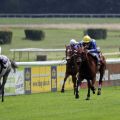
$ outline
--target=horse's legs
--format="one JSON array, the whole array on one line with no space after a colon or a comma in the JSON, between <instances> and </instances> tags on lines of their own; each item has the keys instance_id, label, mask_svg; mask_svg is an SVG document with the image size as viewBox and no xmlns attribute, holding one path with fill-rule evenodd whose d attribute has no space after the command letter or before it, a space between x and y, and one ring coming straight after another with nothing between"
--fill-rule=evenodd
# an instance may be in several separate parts
<instances>
[{"instance_id":1,"label":"horse's legs","mask_svg":"<svg viewBox=\"0 0 120 120\"><path fill-rule=\"evenodd\" d=\"M94 95L95 93L96 88L95 88L96 76L95 76L92 81L92 85L90 84L92 92L93 92Z\"/></svg>"},{"instance_id":2,"label":"horse's legs","mask_svg":"<svg viewBox=\"0 0 120 120\"><path fill-rule=\"evenodd\" d=\"M0 77L0 94L2 94L2 89L1 91L2 86L1 83L1 79Z\"/></svg>"},{"instance_id":3,"label":"horse's legs","mask_svg":"<svg viewBox=\"0 0 120 120\"><path fill-rule=\"evenodd\" d=\"M98 90L97 95L101 95L102 82L102 76L100 74L100 77L98 85Z\"/></svg>"},{"instance_id":4,"label":"horse's legs","mask_svg":"<svg viewBox=\"0 0 120 120\"><path fill-rule=\"evenodd\" d=\"M76 79L77 81L76 75L72 75L72 79L74 91L74 95L75 95L76 87Z\"/></svg>"},{"instance_id":5,"label":"horse's legs","mask_svg":"<svg viewBox=\"0 0 120 120\"><path fill-rule=\"evenodd\" d=\"M75 97L77 100L79 97L79 92L78 88L80 83L80 80L77 80L77 84L76 88Z\"/></svg>"},{"instance_id":6,"label":"horse's legs","mask_svg":"<svg viewBox=\"0 0 120 120\"><path fill-rule=\"evenodd\" d=\"M7 80L8 76L10 72L10 69L8 72L7 71L3 77L2 85L1 86L2 98L2 102L4 102L4 90L5 84Z\"/></svg>"},{"instance_id":7,"label":"horse's legs","mask_svg":"<svg viewBox=\"0 0 120 120\"><path fill-rule=\"evenodd\" d=\"M1 87L2 98L2 102L4 102L4 89L7 78L7 76L3 76L3 81Z\"/></svg>"},{"instance_id":8,"label":"horse's legs","mask_svg":"<svg viewBox=\"0 0 120 120\"><path fill-rule=\"evenodd\" d=\"M82 81L79 76L78 76L76 89L75 94L75 98L78 99L79 97L79 89L82 83Z\"/></svg>"},{"instance_id":9,"label":"horse's legs","mask_svg":"<svg viewBox=\"0 0 120 120\"><path fill-rule=\"evenodd\" d=\"M91 85L90 80L87 80L88 90L87 96L86 100L90 100L90 91Z\"/></svg>"},{"instance_id":10,"label":"horse's legs","mask_svg":"<svg viewBox=\"0 0 120 120\"><path fill-rule=\"evenodd\" d=\"M2 102L4 102L4 87L3 85L2 92Z\"/></svg>"},{"instance_id":11,"label":"horse's legs","mask_svg":"<svg viewBox=\"0 0 120 120\"><path fill-rule=\"evenodd\" d=\"M61 91L63 94L64 91L65 83L69 75L70 74L65 74L65 76L62 87Z\"/></svg>"},{"instance_id":12,"label":"horse's legs","mask_svg":"<svg viewBox=\"0 0 120 120\"><path fill-rule=\"evenodd\" d=\"M102 79L103 79L104 72L105 74L105 69L101 67L99 71L100 72L100 76L98 86L98 90L97 95L101 95L102 81L103 83ZM103 67L104 67L104 66L103 65Z\"/></svg>"}]
</instances>

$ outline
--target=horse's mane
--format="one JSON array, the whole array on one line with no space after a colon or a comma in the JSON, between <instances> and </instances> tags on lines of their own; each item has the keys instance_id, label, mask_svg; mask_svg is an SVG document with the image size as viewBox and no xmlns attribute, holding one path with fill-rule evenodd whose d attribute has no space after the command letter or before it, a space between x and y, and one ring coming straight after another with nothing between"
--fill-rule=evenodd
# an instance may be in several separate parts
<instances>
[{"instance_id":1,"label":"horse's mane","mask_svg":"<svg viewBox=\"0 0 120 120\"><path fill-rule=\"evenodd\" d=\"M78 50L78 54L84 54L84 57L85 55L87 60L92 59L94 61L95 61L96 64L96 57L94 57L90 52L89 53L85 47L80 47Z\"/></svg>"},{"instance_id":2,"label":"horse's mane","mask_svg":"<svg viewBox=\"0 0 120 120\"><path fill-rule=\"evenodd\" d=\"M93 74L95 74L96 70L96 66L97 68L96 63L97 62L95 57L91 54L88 52L86 51L88 50L83 47L81 47L78 51L78 57L79 55L81 59L80 66L80 74L81 74L83 78L91 78L91 74L95 73Z\"/></svg>"}]
</instances>

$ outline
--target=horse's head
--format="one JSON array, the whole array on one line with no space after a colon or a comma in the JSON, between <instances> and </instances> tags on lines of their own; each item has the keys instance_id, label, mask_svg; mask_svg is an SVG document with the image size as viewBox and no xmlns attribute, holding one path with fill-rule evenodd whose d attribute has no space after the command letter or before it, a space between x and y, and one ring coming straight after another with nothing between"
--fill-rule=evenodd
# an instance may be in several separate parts
<instances>
[{"instance_id":1,"label":"horse's head","mask_svg":"<svg viewBox=\"0 0 120 120\"><path fill-rule=\"evenodd\" d=\"M69 62L70 62L72 57L74 53L73 49L69 46L66 46L66 61Z\"/></svg>"}]
</instances>

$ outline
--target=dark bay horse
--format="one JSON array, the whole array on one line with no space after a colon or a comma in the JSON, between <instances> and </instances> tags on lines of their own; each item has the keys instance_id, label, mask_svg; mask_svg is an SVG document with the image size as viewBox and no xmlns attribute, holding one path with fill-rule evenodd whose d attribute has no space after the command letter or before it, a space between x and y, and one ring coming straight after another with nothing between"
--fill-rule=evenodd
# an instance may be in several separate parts
<instances>
[{"instance_id":1,"label":"dark bay horse","mask_svg":"<svg viewBox=\"0 0 120 120\"><path fill-rule=\"evenodd\" d=\"M100 95L101 93L102 79L105 72L106 66L106 62L104 57L102 55L101 58L101 64L99 68L97 66L97 62L96 58L92 56L89 52L86 51L88 50L83 47L80 47L77 53L79 57L81 60L79 67L79 72L78 76L77 85L76 89L75 98L79 98L79 92L78 88L81 84L84 78L85 79L87 80L88 91L86 100L89 100L90 98L90 88L92 91L94 95L95 93L95 89L96 75L99 70L100 75L99 82L98 93L96 94Z\"/></svg>"},{"instance_id":2,"label":"dark bay horse","mask_svg":"<svg viewBox=\"0 0 120 120\"><path fill-rule=\"evenodd\" d=\"M66 58L66 62L67 60L66 66L66 70L63 84L61 90L61 92L64 92L65 83L68 77L71 75L72 77L73 86L74 90L74 94L75 94L76 86L77 77L76 76L78 72L78 67L76 63L74 55L74 51L70 46L66 46L66 52L65 50Z\"/></svg>"},{"instance_id":3,"label":"dark bay horse","mask_svg":"<svg viewBox=\"0 0 120 120\"><path fill-rule=\"evenodd\" d=\"M0 61L0 94L2 97L2 102L4 102L4 90L5 84L7 80L9 74L12 68L13 69L15 73L17 67L18 67L15 62L16 61L9 60L7 57L7 63L5 64L7 64L6 68L4 68L2 63Z\"/></svg>"}]
</instances>

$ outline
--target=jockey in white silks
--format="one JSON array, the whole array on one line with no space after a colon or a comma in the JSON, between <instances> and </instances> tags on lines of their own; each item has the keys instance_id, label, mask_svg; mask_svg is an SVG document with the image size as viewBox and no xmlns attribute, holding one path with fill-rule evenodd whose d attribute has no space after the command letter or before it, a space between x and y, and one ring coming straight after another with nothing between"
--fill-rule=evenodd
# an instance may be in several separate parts
<instances>
[{"instance_id":1,"label":"jockey in white silks","mask_svg":"<svg viewBox=\"0 0 120 120\"><path fill-rule=\"evenodd\" d=\"M75 48L75 47L78 43L75 39L71 39L70 42L70 43L67 47L71 48L67 50L70 50L66 52L77 50ZM68 57L65 59L70 59L70 56L69 55L65 56Z\"/></svg>"},{"instance_id":2,"label":"jockey in white silks","mask_svg":"<svg viewBox=\"0 0 120 120\"><path fill-rule=\"evenodd\" d=\"M11 63L9 59L4 55L0 55L0 62L1 68L0 73L0 77L5 74L6 71L11 68Z\"/></svg>"}]
</instances>

